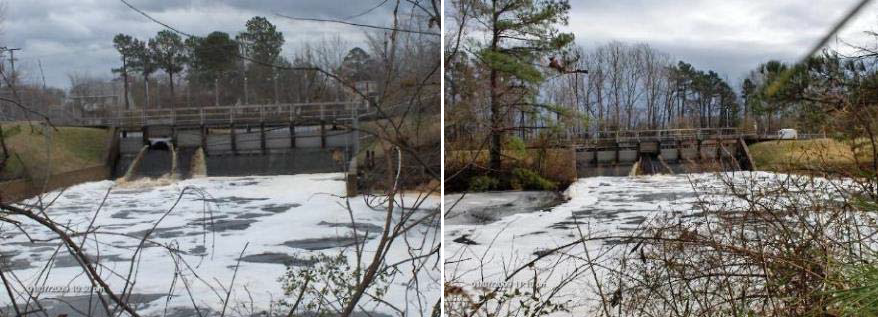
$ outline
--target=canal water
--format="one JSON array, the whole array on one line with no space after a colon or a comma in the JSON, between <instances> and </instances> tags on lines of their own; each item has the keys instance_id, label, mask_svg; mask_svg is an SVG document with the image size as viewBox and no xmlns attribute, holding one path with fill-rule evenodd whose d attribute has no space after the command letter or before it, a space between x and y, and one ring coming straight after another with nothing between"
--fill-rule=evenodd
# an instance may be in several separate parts
<instances>
[{"instance_id":1,"label":"canal water","mask_svg":"<svg viewBox=\"0 0 878 317\"><path fill-rule=\"evenodd\" d=\"M361 197L350 198L351 214L345 206L345 181L342 173L282 176L238 177L211 177L177 181L164 179L135 181L129 184L106 181L87 183L46 195L47 200L57 199L46 212L57 223L84 231L98 210L94 225L101 234L91 237L83 244L87 253L103 265L98 271L118 293L126 285L120 275L127 275L132 264L131 258L140 238L161 219L151 237L152 241L181 251L177 261L166 248L149 243L132 267L136 278L132 300L145 316L189 316L195 314L189 292L202 313L222 310L225 289L230 285L239 259L240 263L228 309L238 315L266 312L285 296L280 279L288 267L314 266L312 257L322 253L329 256L344 254L352 266L355 261L351 217L356 221L360 239L367 236L363 262L370 260L378 242L376 238L384 225L386 210L380 205L369 204ZM0 225L0 257L22 282L19 286L46 290L42 297L54 297L73 304L79 310L86 311L89 303L88 282L82 275L82 270L46 228L24 219L17 219L36 242L32 242L20 231L8 225ZM431 267L422 271L414 285L407 283L410 279L399 277L392 281L383 300L416 314L427 313L440 295L439 269ZM415 227L406 238L435 246L439 244L438 220ZM376 316L392 315L396 310L366 298L361 309ZM395 243L391 249L386 262L395 263L411 257L405 243ZM78 316L58 300L44 300L52 317L61 313ZM438 208L439 197L429 197L415 214L426 214ZM58 250L48 280L40 278L42 269ZM11 302L4 291L0 296L0 309ZM181 278L174 275L176 266L186 267ZM411 272L410 264L399 265L400 272ZM419 297L413 294L416 286L424 296Z\"/></svg>"},{"instance_id":2,"label":"canal water","mask_svg":"<svg viewBox=\"0 0 878 317\"><path fill-rule=\"evenodd\" d=\"M508 273L528 263L546 251L575 241L582 237L609 237L630 235L658 216L677 215L685 218L697 212L694 206L702 199L726 199L722 178L746 182L771 182L777 175L763 172L736 172L723 174L689 174L628 177L596 177L579 179L558 198L555 192L523 192L477 193L445 195L446 216L445 237L445 278L449 283L470 291L490 289L496 286L527 285L537 271L542 282L550 287L571 274L583 274L580 261L569 260L586 257L583 246L568 249L565 255L545 257L524 273L510 280L506 279ZM586 295L594 293L594 280L588 271L558 293L553 302L569 302L576 316L588 314L596 299ZM612 265L612 254L620 249L628 250L620 239L608 238L586 243L590 257L596 257L603 265Z\"/></svg>"}]
</instances>

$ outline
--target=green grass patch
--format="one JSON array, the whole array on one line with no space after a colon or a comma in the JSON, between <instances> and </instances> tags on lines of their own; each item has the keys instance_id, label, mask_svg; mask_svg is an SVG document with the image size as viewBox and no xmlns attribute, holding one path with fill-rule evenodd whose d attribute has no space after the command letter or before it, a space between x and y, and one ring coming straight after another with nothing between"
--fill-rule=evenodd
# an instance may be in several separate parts
<instances>
[{"instance_id":1,"label":"green grass patch","mask_svg":"<svg viewBox=\"0 0 878 317\"><path fill-rule=\"evenodd\" d=\"M2 127L11 156L5 167L0 173L0 179L6 180L31 176L36 177L42 177L48 173L55 174L71 171L87 167L103 164L108 135L107 131L102 129L75 127L60 127L49 132L38 124L14 123L0 125Z\"/></svg>"},{"instance_id":2,"label":"green grass patch","mask_svg":"<svg viewBox=\"0 0 878 317\"><path fill-rule=\"evenodd\" d=\"M484 175L474 177L469 180L469 190L475 192L480 192L492 190L499 188L500 183L498 179L485 175Z\"/></svg>"},{"instance_id":3,"label":"green grass patch","mask_svg":"<svg viewBox=\"0 0 878 317\"><path fill-rule=\"evenodd\" d=\"M748 148L757 168L761 170L782 172L810 170L849 169L864 164L871 163L871 147L862 141L856 142L845 142L826 138L828 139L798 140L783 140L763 142L752 145Z\"/></svg>"},{"instance_id":4,"label":"green grass patch","mask_svg":"<svg viewBox=\"0 0 878 317\"><path fill-rule=\"evenodd\" d=\"M450 192L498 190L562 190L577 178L576 169L571 149L556 148L544 149L526 149L520 142L512 141L507 143L502 152L501 162L502 170L498 173L492 173L488 168L489 154L487 150L453 150L445 152L445 189ZM453 178L448 177L455 174Z\"/></svg>"},{"instance_id":5,"label":"green grass patch","mask_svg":"<svg viewBox=\"0 0 878 317\"><path fill-rule=\"evenodd\" d=\"M556 190L558 186L555 182L548 180L532 170L520 168L517 168L512 171L511 188L519 190L542 190L549 191Z\"/></svg>"}]
</instances>

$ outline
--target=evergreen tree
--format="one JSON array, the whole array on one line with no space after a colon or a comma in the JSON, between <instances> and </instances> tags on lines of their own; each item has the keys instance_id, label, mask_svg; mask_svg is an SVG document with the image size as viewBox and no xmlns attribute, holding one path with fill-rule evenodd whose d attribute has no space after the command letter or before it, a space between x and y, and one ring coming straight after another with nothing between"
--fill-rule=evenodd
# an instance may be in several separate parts
<instances>
[{"instance_id":1,"label":"evergreen tree","mask_svg":"<svg viewBox=\"0 0 878 317\"><path fill-rule=\"evenodd\" d=\"M371 77L370 74L371 58L365 51L358 47L355 47L349 51L342 61L341 69L340 73L344 75L349 80L354 82L367 80Z\"/></svg>"},{"instance_id":2,"label":"evergreen tree","mask_svg":"<svg viewBox=\"0 0 878 317\"><path fill-rule=\"evenodd\" d=\"M136 57L137 49L135 39L128 35L119 33L113 38L114 46L121 56L122 66L117 69L113 69L113 72L119 73L122 76L123 82L125 105L126 110L130 109L129 98L129 79L128 75L132 66L132 62Z\"/></svg>"},{"instance_id":3,"label":"evergreen tree","mask_svg":"<svg viewBox=\"0 0 878 317\"><path fill-rule=\"evenodd\" d=\"M490 83L489 111L491 119L489 167L494 174L501 172L501 163L503 136L506 130L505 118L511 106L526 103L534 97L534 86L544 80L543 71L537 65L545 58L554 59L555 55L561 55L574 39L572 34L559 32L556 26L568 24L567 17L570 6L567 0L480 0L473 3L475 16L485 27L490 40L477 46L479 62L488 70ZM512 85L526 88L513 96L509 89Z\"/></svg>"},{"instance_id":4,"label":"evergreen tree","mask_svg":"<svg viewBox=\"0 0 878 317\"><path fill-rule=\"evenodd\" d=\"M238 43L227 34L227 33L216 31L205 37L194 37L187 39L187 47L190 53L189 65L192 73L189 75L193 77L199 82L205 84L211 84L216 80L231 71L236 67Z\"/></svg>"},{"instance_id":5,"label":"evergreen tree","mask_svg":"<svg viewBox=\"0 0 878 317\"><path fill-rule=\"evenodd\" d=\"M247 64L246 75L252 84L251 85L256 91L256 95L253 99L260 101L266 101L271 99L272 93L272 84L276 79L274 66L284 63L280 55L285 41L282 32L277 31L277 27L270 22L265 18L257 16L252 18L246 22L246 30L242 32L237 36L237 41L242 45L242 53L250 60Z\"/></svg>"},{"instance_id":6,"label":"evergreen tree","mask_svg":"<svg viewBox=\"0 0 878 317\"><path fill-rule=\"evenodd\" d=\"M164 30L158 33L154 40L150 40L149 47L152 52L157 66L165 71L169 78L172 107L176 106L174 90L174 75L181 72L184 66L187 62L188 57L186 53L186 48L180 36L172 31Z\"/></svg>"},{"instance_id":7,"label":"evergreen tree","mask_svg":"<svg viewBox=\"0 0 878 317\"><path fill-rule=\"evenodd\" d=\"M151 39L146 42L136 39L134 39L134 43L132 46L134 59L132 61L132 69L137 69L143 77L145 86L145 101L144 108L149 108L149 78L151 74L155 73L158 69L153 53L149 48L154 40Z\"/></svg>"},{"instance_id":8,"label":"evergreen tree","mask_svg":"<svg viewBox=\"0 0 878 317\"><path fill-rule=\"evenodd\" d=\"M236 39L243 44L245 55L259 63L273 64L280 55L283 45L285 41L282 32L277 31L276 26L269 22L266 18L257 16L252 18L246 22L246 30L240 33Z\"/></svg>"}]
</instances>

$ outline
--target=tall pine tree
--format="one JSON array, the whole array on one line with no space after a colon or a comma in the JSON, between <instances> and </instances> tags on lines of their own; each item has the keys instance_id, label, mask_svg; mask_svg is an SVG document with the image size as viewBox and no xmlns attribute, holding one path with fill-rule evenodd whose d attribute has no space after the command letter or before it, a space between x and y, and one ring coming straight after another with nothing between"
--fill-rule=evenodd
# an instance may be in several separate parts
<instances>
[{"instance_id":1,"label":"tall pine tree","mask_svg":"<svg viewBox=\"0 0 878 317\"><path fill-rule=\"evenodd\" d=\"M123 81L125 105L126 110L130 109L129 98L129 73L132 67L133 61L136 57L137 52L136 41L132 36L119 33L113 38L114 46L121 56L122 66L117 69L113 69L113 71L119 73L122 77Z\"/></svg>"},{"instance_id":2,"label":"tall pine tree","mask_svg":"<svg viewBox=\"0 0 878 317\"><path fill-rule=\"evenodd\" d=\"M521 100L533 95L534 87L544 80L544 66L549 66L545 58L552 59L552 67L556 64L555 56L563 53L574 40L573 34L560 32L557 27L567 24L570 6L567 0L478 0L473 5L474 15L486 28L485 32L489 35L487 43L479 43L475 49L478 53L478 61L489 71L490 89L489 109L491 120L489 164L492 173L496 174L502 171L501 163L503 140L507 127L504 119L511 106L522 104Z\"/></svg>"},{"instance_id":3,"label":"tall pine tree","mask_svg":"<svg viewBox=\"0 0 878 317\"><path fill-rule=\"evenodd\" d=\"M183 41L179 35L168 30L162 30L157 35L149 44L157 65L166 72L169 78L171 101L173 108L176 104L174 92L174 75L181 72L188 59L186 47Z\"/></svg>"}]
</instances>

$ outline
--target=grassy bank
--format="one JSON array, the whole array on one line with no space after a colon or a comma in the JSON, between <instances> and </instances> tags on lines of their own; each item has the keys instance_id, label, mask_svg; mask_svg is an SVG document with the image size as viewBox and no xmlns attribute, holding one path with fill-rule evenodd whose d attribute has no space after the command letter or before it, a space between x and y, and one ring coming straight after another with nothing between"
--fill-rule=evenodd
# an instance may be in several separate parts
<instances>
[{"instance_id":1,"label":"grassy bank","mask_svg":"<svg viewBox=\"0 0 878 317\"><path fill-rule=\"evenodd\" d=\"M385 147L389 146L388 142L400 146L402 159L402 176L399 185L406 189L413 190L430 190L439 188L438 181L434 175L441 173L441 115L411 115L406 117L403 122L398 116L391 121L386 119L361 123L361 137L368 136L360 145L360 150L357 154L363 174L361 180L367 191L381 191L388 185ZM398 155L395 151L391 150L390 160L396 162ZM394 130L393 125L399 128L399 133ZM367 156L367 152L374 154L371 158Z\"/></svg>"},{"instance_id":2,"label":"grassy bank","mask_svg":"<svg viewBox=\"0 0 878 317\"><path fill-rule=\"evenodd\" d=\"M556 190L565 188L576 179L576 168L570 149L553 148L551 149L504 150L502 160L503 171L499 177L492 177L487 169L489 157L487 150L470 150L448 151L445 155L445 187L448 192L471 191L500 190ZM453 178L447 178L452 175L457 175Z\"/></svg>"},{"instance_id":3,"label":"grassy bank","mask_svg":"<svg viewBox=\"0 0 878 317\"><path fill-rule=\"evenodd\" d=\"M69 127L59 127L47 134L45 129L38 124L18 123L2 124L2 127L11 156L4 169L0 173L0 179L6 180L30 176L43 176L47 173L56 174L75 170L104 163L104 153L109 135L106 130L91 128Z\"/></svg>"},{"instance_id":4,"label":"grassy bank","mask_svg":"<svg viewBox=\"0 0 878 317\"><path fill-rule=\"evenodd\" d=\"M871 148L864 142L846 142L830 139L816 139L812 140L783 140L764 142L751 145L749 149L758 170L781 172L791 172L813 170L849 170L864 164L871 164Z\"/></svg>"}]
</instances>

